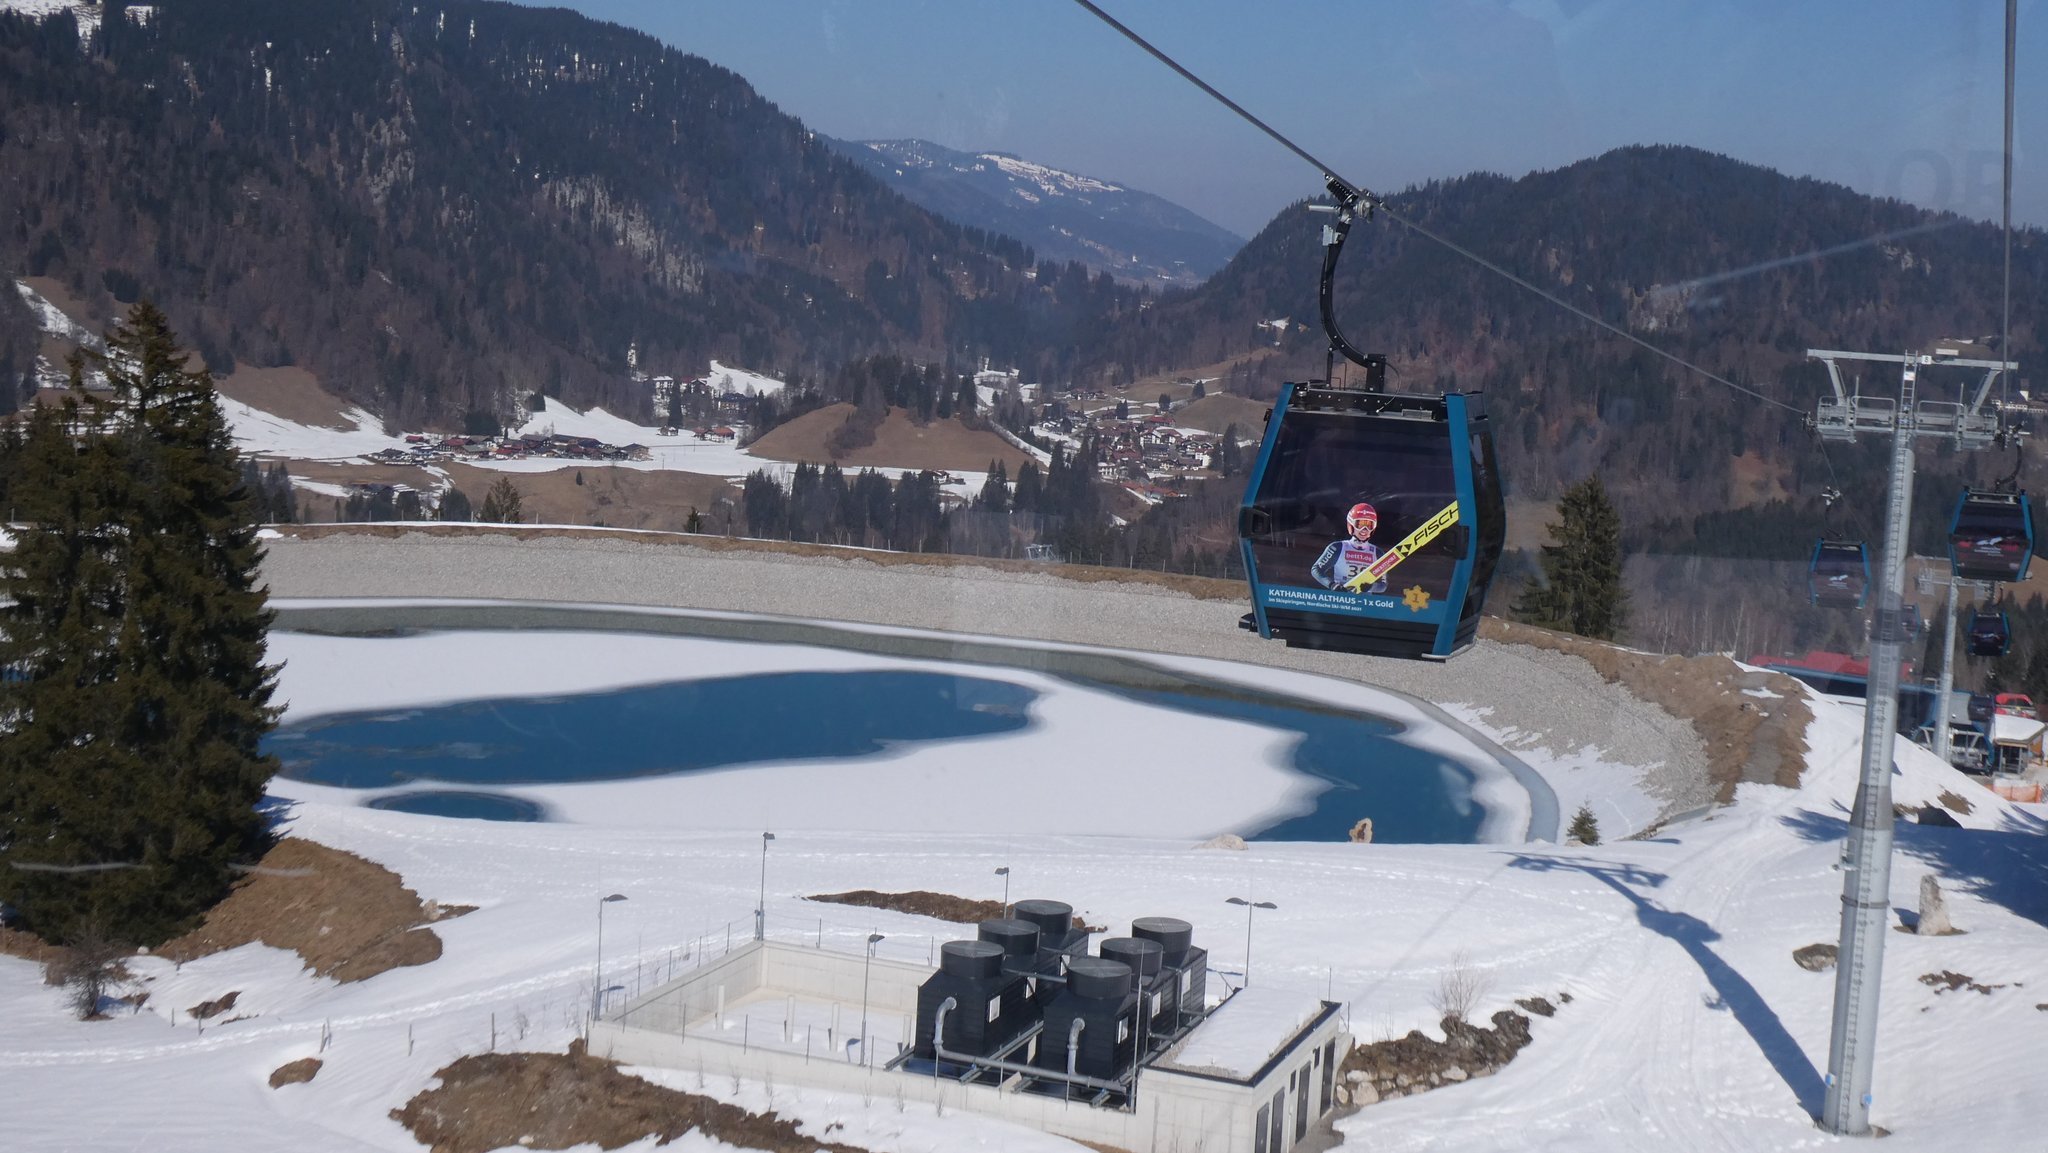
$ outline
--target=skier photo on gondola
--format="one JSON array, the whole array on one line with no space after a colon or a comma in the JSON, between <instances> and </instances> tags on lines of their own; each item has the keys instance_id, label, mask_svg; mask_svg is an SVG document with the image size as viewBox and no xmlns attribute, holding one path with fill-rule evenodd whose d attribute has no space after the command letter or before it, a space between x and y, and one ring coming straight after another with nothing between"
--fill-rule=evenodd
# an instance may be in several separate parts
<instances>
[{"instance_id":1,"label":"skier photo on gondola","mask_svg":"<svg viewBox=\"0 0 2048 1153\"><path fill-rule=\"evenodd\" d=\"M1350 536L1332 542L1325 548L1311 567L1311 576L1325 588L1335 590L1344 588L1378 559L1379 549L1370 539L1377 528L1378 514L1372 503L1360 502L1351 507L1345 518ZM1364 593L1380 594L1386 591L1387 583L1384 577L1371 587L1352 590Z\"/></svg>"}]
</instances>

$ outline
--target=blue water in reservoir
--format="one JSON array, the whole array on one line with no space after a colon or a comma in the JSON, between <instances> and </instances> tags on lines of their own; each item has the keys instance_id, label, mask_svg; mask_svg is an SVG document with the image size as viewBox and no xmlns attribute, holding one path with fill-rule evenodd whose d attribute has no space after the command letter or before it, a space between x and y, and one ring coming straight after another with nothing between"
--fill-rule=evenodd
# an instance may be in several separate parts
<instances>
[{"instance_id":1,"label":"blue water in reservoir","mask_svg":"<svg viewBox=\"0 0 2048 1153\"><path fill-rule=\"evenodd\" d=\"M481 701L330 716L282 726L265 742L291 780L381 792L431 782L432 790L380 794L366 803L381 809L493 820L544 820L545 811L532 801L488 791L489 786L597 782L739 767L760 763L869 757L888 748L1014 733L1027 728L1036 690L997 679L920 671L867 670L846 672L789 672L673 682L605 692ZM1394 843L1471 842L1485 814L1468 802L1471 772L1454 761L1402 744L1394 723L1352 713L1236 699L1223 694L1141 690L1075 680L1080 687L1187 714L1238 720L1302 735L1290 754L1293 768L1330 783L1310 811L1250 834L1260 840L1342 840L1359 817L1373 818L1375 841Z\"/></svg>"},{"instance_id":2,"label":"blue water in reservoir","mask_svg":"<svg viewBox=\"0 0 2048 1153\"><path fill-rule=\"evenodd\" d=\"M510 795L458 790L422 790L377 797L363 803L369 808L437 816L519 822L537 822L545 819L545 810L538 803Z\"/></svg>"},{"instance_id":3,"label":"blue water in reservoir","mask_svg":"<svg viewBox=\"0 0 2048 1153\"><path fill-rule=\"evenodd\" d=\"M778 761L867 757L899 744L987 736L1024 729L1036 691L1009 682L920 671L774 673L683 681L568 696L473 701L422 708L335 715L277 729L267 743L288 778L347 788L386 788L417 781L467 785L511 785L620 780Z\"/></svg>"},{"instance_id":4,"label":"blue water in reservoir","mask_svg":"<svg viewBox=\"0 0 2048 1153\"><path fill-rule=\"evenodd\" d=\"M1325 708L1295 707L1206 695L1199 698L1180 693L1089 684L1093 688L1142 703L1301 733L1301 739L1291 752L1292 768L1328 783L1309 812L1284 819L1246 836L1253 840L1298 841L1344 841L1359 818L1372 818L1374 843L1469 843L1477 836L1486 813L1468 800L1476 777L1465 764L1400 742L1401 726L1390 721Z\"/></svg>"}]
</instances>

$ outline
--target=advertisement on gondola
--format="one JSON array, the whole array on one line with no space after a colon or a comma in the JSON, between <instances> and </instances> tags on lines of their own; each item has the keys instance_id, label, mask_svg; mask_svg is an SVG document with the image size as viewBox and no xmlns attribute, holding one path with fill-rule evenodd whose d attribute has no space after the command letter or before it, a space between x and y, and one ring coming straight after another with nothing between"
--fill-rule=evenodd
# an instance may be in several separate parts
<instances>
[{"instance_id":1,"label":"advertisement on gondola","mask_svg":"<svg viewBox=\"0 0 2048 1153\"><path fill-rule=\"evenodd\" d=\"M1447 440L1412 434L1433 429L1334 417L1304 420L1282 432L1255 498L1261 531L1250 537L1260 601L1265 607L1393 618L1423 623L1442 620L1461 553L1463 528Z\"/></svg>"}]
</instances>

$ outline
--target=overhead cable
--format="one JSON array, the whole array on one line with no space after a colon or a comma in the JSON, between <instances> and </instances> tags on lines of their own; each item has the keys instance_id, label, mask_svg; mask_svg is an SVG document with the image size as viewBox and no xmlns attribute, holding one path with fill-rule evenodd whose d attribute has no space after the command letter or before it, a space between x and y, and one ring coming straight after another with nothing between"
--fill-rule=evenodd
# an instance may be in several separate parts
<instances>
[{"instance_id":1,"label":"overhead cable","mask_svg":"<svg viewBox=\"0 0 2048 1153\"><path fill-rule=\"evenodd\" d=\"M1765 395L1678 356L1558 296L1387 207L1384 199L1344 180L1325 163L1226 96L1090 0L1075 1L1139 47L1318 170L1328 181L1357 190L1361 203L1383 212L1397 223L1608 332L1622 338L1679 367L1759 401L1804 416L1806 410Z\"/></svg>"}]
</instances>

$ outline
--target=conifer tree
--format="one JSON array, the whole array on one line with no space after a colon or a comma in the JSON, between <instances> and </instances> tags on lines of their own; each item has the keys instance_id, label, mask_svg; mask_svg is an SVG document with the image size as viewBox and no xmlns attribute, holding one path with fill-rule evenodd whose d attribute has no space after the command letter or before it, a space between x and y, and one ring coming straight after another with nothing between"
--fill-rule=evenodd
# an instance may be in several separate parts
<instances>
[{"instance_id":1,"label":"conifer tree","mask_svg":"<svg viewBox=\"0 0 2048 1153\"><path fill-rule=\"evenodd\" d=\"M72 396L33 418L23 456L40 483L21 513L30 523L0 573L0 587L13 602L0 610L0 660L8 672L0 698L0 867L0 894L36 932L62 942L95 925L125 944L153 944L187 927L228 891L236 866L254 862L271 842L258 806L276 763L258 747L278 716L270 701L276 669L263 663L270 614L257 581L256 496L244 485L229 429L205 370L191 371L162 313L143 301L116 327L91 365L112 387L111 400L84 391L84 360L74 359Z\"/></svg>"},{"instance_id":2,"label":"conifer tree","mask_svg":"<svg viewBox=\"0 0 2048 1153\"><path fill-rule=\"evenodd\" d=\"M1565 491L1559 506L1559 519L1547 527L1555 543L1542 546L1539 573L1532 576L1513 609L1517 617L1529 623L1597 639L1612 640L1625 628L1628 604L1622 582L1621 521L1596 475Z\"/></svg>"},{"instance_id":3,"label":"conifer tree","mask_svg":"<svg viewBox=\"0 0 2048 1153\"><path fill-rule=\"evenodd\" d=\"M1582 804L1580 808L1576 811L1568 829L1568 836L1586 845L1599 845L1600 839L1597 818L1588 804Z\"/></svg>"},{"instance_id":4,"label":"conifer tree","mask_svg":"<svg viewBox=\"0 0 2048 1153\"><path fill-rule=\"evenodd\" d=\"M523 500L519 490L509 477L500 476L487 491L484 503L477 518L480 522L519 523L523 515Z\"/></svg>"},{"instance_id":5,"label":"conifer tree","mask_svg":"<svg viewBox=\"0 0 2048 1153\"><path fill-rule=\"evenodd\" d=\"M460 489L451 487L442 497L439 509L439 519L443 521L456 522L466 522L472 520L474 515L470 500Z\"/></svg>"}]
</instances>

